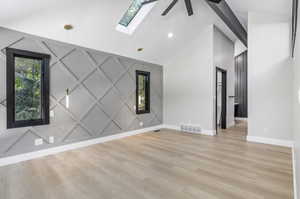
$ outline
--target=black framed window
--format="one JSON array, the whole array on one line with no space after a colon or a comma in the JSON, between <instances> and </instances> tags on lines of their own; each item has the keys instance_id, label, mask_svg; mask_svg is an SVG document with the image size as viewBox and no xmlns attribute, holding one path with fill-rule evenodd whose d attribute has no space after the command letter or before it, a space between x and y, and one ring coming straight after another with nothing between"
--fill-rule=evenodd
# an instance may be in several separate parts
<instances>
[{"instance_id":1,"label":"black framed window","mask_svg":"<svg viewBox=\"0 0 300 199\"><path fill-rule=\"evenodd\" d=\"M50 55L15 49L9 48L6 49L7 65L7 128L14 128L49 124L49 65Z\"/></svg>"},{"instance_id":2,"label":"black framed window","mask_svg":"<svg viewBox=\"0 0 300 199\"><path fill-rule=\"evenodd\" d=\"M136 71L136 113L139 114L150 113L150 72L140 71Z\"/></svg>"}]
</instances>

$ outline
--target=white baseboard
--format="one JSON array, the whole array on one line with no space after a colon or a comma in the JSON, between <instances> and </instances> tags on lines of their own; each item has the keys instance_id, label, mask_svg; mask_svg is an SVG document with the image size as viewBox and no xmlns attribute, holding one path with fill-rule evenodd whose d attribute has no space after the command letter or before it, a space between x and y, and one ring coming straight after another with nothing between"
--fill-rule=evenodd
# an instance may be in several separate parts
<instances>
[{"instance_id":1,"label":"white baseboard","mask_svg":"<svg viewBox=\"0 0 300 199\"><path fill-rule=\"evenodd\" d=\"M180 131L180 129L181 131L180 126L172 125L168 125L164 124L163 127L163 128L168 129Z\"/></svg>"},{"instance_id":2,"label":"white baseboard","mask_svg":"<svg viewBox=\"0 0 300 199\"><path fill-rule=\"evenodd\" d=\"M297 176L296 167L297 169L296 160L295 149L293 146L292 150L292 154L293 166L293 177L294 193L294 199L298 199L297 182L298 184L297 180Z\"/></svg>"},{"instance_id":3,"label":"white baseboard","mask_svg":"<svg viewBox=\"0 0 300 199\"><path fill-rule=\"evenodd\" d=\"M226 126L229 128L235 126L236 122L235 124L235 121L233 121Z\"/></svg>"},{"instance_id":4,"label":"white baseboard","mask_svg":"<svg viewBox=\"0 0 300 199\"><path fill-rule=\"evenodd\" d=\"M279 146L288 147L292 148L294 144L293 141L285 140L276 139L260 137L248 136L247 137L247 141L249 142L253 142L266 144L275 145Z\"/></svg>"},{"instance_id":5,"label":"white baseboard","mask_svg":"<svg viewBox=\"0 0 300 199\"><path fill-rule=\"evenodd\" d=\"M249 119L247 118L242 118L236 117L235 120L242 121L247 121Z\"/></svg>"},{"instance_id":6,"label":"white baseboard","mask_svg":"<svg viewBox=\"0 0 300 199\"><path fill-rule=\"evenodd\" d=\"M193 134L198 134L205 135L214 136L216 135L216 131L214 130L202 130L201 133L195 133ZM164 123L163 128L168 129L174 130L181 131L181 130L180 126L173 125L169 125L165 124Z\"/></svg>"},{"instance_id":7,"label":"white baseboard","mask_svg":"<svg viewBox=\"0 0 300 199\"><path fill-rule=\"evenodd\" d=\"M148 128L141 129L133 131L126 132L110 136L99 138L84 141L70 144L51 148L33 152L2 158L0 160L0 167L17 163L42 157L55 154L66 151L72 150L89 146L114 140L123 138L131 136L148 132L156 130L162 129L163 125L158 125L160 126L156 126Z\"/></svg>"},{"instance_id":8,"label":"white baseboard","mask_svg":"<svg viewBox=\"0 0 300 199\"><path fill-rule=\"evenodd\" d=\"M201 134L205 135L214 136L216 135L216 131L214 130L202 130Z\"/></svg>"}]
</instances>

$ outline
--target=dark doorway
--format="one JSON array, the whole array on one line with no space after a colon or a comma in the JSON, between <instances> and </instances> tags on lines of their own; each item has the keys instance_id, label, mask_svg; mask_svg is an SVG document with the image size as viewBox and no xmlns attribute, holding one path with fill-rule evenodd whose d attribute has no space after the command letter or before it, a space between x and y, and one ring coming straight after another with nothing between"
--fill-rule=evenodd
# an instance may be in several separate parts
<instances>
[{"instance_id":1,"label":"dark doorway","mask_svg":"<svg viewBox=\"0 0 300 199\"><path fill-rule=\"evenodd\" d=\"M246 51L235 57L235 118L239 118L240 119L245 118L245 120L248 116L248 91L247 86L248 88L247 81L247 55L247 51Z\"/></svg>"},{"instance_id":2,"label":"dark doorway","mask_svg":"<svg viewBox=\"0 0 300 199\"><path fill-rule=\"evenodd\" d=\"M223 69L216 67L216 104L215 102L216 108L215 106L216 114L216 132L218 133L218 128L225 129L227 128L227 71Z\"/></svg>"}]
</instances>

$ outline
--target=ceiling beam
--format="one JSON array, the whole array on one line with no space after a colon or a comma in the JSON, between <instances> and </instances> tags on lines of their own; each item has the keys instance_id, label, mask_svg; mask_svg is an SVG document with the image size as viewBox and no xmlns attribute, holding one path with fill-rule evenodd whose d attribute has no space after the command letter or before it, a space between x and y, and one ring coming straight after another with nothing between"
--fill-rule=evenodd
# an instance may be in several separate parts
<instances>
[{"instance_id":1,"label":"ceiling beam","mask_svg":"<svg viewBox=\"0 0 300 199\"><path fill-rule=\"evenodd\" d=\"M178 0L173 0L171 3L162 14L162 16L164 16L168 14L171 9L175 6L176 3L177 5Z\"/></svg>"},{"instance_id":2,"label":"ceiling beam","mask_svg":"<svg viewBox=\"0 0 300 199\"><path fill-rule=\"evenodd\" d=\"M186 8L187 8L188 16L194 15L193 14L193 8L191 2L191 0L185 0Z\"/></svg>"},{"instance_id":3,"label":"ceiling beam","mask_svg":"<svg viewBox=\"0 0 300 199\"><path fill-rule=\"evenodd\" d=\"M208 4L215 12L224 22L239 39L246 47L248 46L247 37L248 39L247 32L238 19L232 10L226 2L225 0L220 1L220 3L215 3L209 0L205 0Z\"/></svg>"}]
</instances>

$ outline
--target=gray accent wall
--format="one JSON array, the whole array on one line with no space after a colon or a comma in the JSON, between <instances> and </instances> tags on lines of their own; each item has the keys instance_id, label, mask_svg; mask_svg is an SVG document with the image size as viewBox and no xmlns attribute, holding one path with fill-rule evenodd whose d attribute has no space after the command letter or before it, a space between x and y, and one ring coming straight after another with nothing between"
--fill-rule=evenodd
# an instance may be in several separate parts
<instances>
[{"instance_id":1,"label":"gray accent wall","mask_svg":"<svg viewBox=\"0 0 300 199\"><path fill-rule=\"evenodd\" d=\"M26 34L6 29L0 27L0 138L0 157L4 157L72 143L116 134L128 131L159 125L163 123L163 71L161 66L86 48L55 41ZM51 120L50 125L6 130L6 64L5 47L15 48L49 54L51 55L50 70L50 110L54 111L55 116ZM151 86L150 90L151 96L151 114L135 115L135 70L141 70L151 72ZM65 108L65 96L67 87L70 89L70 109ZM44 144L40 146L34 146L34 139L43 138ZM50 144L48 141L49 136L54 136L55 140L55 144ZM139 125L143 122L143 126Z\"/></svg>"}]
</instances>

